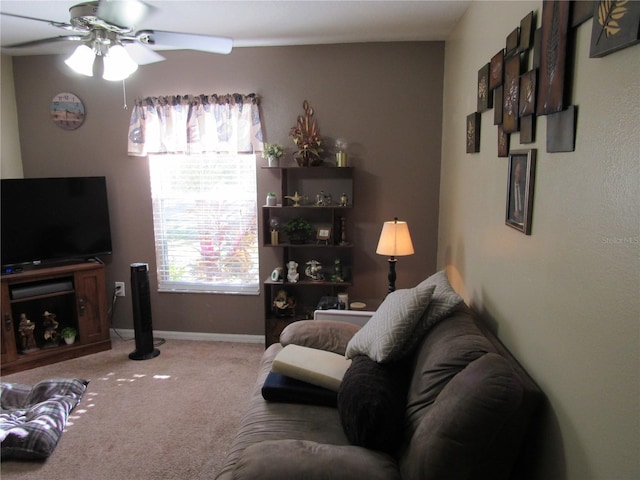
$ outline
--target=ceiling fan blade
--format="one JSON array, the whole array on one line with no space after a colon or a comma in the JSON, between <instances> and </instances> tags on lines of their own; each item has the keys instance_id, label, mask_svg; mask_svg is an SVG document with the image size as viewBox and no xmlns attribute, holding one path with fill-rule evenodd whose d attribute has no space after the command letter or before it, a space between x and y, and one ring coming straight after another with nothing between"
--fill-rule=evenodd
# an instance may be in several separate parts
<instances>
[{"instance_id":1,"label":"ceiling fan blade","mask_svg":"<svg viewBox=\"0 0 640 480\"><path fill-rule=\"evenodd\" d=\"M98 7L97 16L103 20L121 27L132 27L139 24L141 20L147 17L155 8L140 0L101 0Z\"/></svg>"},{"instance_id":2,"label":"ceiling fan blade","mask_svg":"<svg viewBox=\"0 0 640 480\"><path fill-rule=\"evenodd\" d=\"M195 50L213 53L227 54L231 52L233 45L233 39L226 37L221 37L193 34L180 33L154 30L144 30L135 34L143 43L160 47L164 47L167 49L184 49Z\"/></svg>"},{"instance_id":3,"label":"ceiling fan blade","mask_svg":"<svg viewBox=\"0 0 640 480\"><path fill-rule=\"evenodd\" d=\"M68 30L74 30L75 28L71 24L63 22L59 22L50 20L33 17L3 12L0 12L0 16L1 15L28 20L42 22L60 28Z\"/></svg>"},{"instance_id":4,"label":"ceiling fan blade","mask_svg":"<svg viewBox=\"0 0 640 480\"><path fill-rule=\"evenodd\" d=\"M145 65L158 62L165 60L165 57L157 53L148 47L142 44L138 43L132 43L124 45L127 52L134 61L139 65Z\"/></svg>"},{"instance_id":5,"label":"ceiling fan blade","mask_svg":"<svg viewBox=\"0 0 640 480\"><path fill-rule=\"evenodd\" d=\"M85 36L71 35L65 36L61 36L49 38L30 41L11 45L4 46L2 47L7 49L14 48L23 48L37 46L62 42L75 41L84 41L89 39L89 36Z\"/></svg>"}]
</instances>

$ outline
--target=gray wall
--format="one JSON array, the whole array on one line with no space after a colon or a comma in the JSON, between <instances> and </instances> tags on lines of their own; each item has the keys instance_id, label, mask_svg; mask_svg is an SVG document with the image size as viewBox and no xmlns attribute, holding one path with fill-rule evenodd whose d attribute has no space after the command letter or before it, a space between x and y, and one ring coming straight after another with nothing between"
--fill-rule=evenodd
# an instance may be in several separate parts
<instances>
[{"instance_id":1,"label":"gray wall","mask_svg":"<svg viewBox=\"0 0 640 480\"><path fill-rule=\"evenodd\" d=\"M472 306L496 324L499 334L547 394L550 406L544 418L540 469L533 478L560 480L628 480L640 478L640 417L639 413L640 345L640 169L640 44L596 60L589 57L592 20L577 28L572 104L578 107L576 150L570 153L546 153L547 117L539 118L536 144L520 145L518 133L511 136L511 149L537 148L538 156L531 237L504 226L507 170L507 159L497 157L497 135L492 110L482 114L481 151L477 154L465 154L465 117L476 109L477 70L505 45L505 38L532 9L542 14L542 2L473 2L446 45L445 85L438 266L447 268L458 290Z\"/></svg>"},{"instance_id":2,"label":"gray wall","mask_svg":"<svg viewBox=\"0 0 640 480\"><path fill-rule=\"evenodd\" d=\"M351 240L355 242L354 281L350 297L382 298L386 291L388 266L386 258L374 254L382 222L396 216L409 222L417 254L398 260L398 288L412 286L435 271L439 194L444 43L383 43L369 44L235 49L230 56L212 55L195 52L165 52L167 61L142 67L126 82L127 103L132 104L135 97L164 94L254 92L262 97L262 117L266 140L292 146L288 133L301 111L305 98L314 107L322 135L329 138L345 137L350 143L350 163L355 166L355 206L348 229ZM114 253L107 261L107 278L110 291L114 281L129 281L129 265L134 262L149 262L151 271L153 324L156 330L216 333L263 334L263 296L156 293L155 262L147 159L126 156L126 139L130 110L123 109L123 84L72 75L60 55L13 58L24 176L106 175L108 184ZM49 102L59 91L77 94L86 106L86 121L80 129L70 132L58 128L49 118ZM261 206L268 191L277 190L276 177L271 171L258 169L258 202ZM132 328L130 296L115 304L114 326ZM273 250L261 248L261 278L266 278L278 262Z\"/></svg>"}]
</instances>

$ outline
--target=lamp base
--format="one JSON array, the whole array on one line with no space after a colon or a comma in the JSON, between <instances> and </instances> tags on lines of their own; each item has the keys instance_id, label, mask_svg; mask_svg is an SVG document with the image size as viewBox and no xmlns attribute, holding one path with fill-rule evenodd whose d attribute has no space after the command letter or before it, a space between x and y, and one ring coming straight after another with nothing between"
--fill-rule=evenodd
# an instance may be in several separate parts
<instances>
[{"instance_id":1,"label":"lamp base","mask_svg":"<svg viewBox=\"0 0 640 480\"><path fill-rule=\"evenodd\" d=\"M388 289L388 293L395 291L395 285L396 275L395 266L397 261L393 256L388 259L389 264L389 268L388 281L389 282Z\"/></svg>"}]
</instances>

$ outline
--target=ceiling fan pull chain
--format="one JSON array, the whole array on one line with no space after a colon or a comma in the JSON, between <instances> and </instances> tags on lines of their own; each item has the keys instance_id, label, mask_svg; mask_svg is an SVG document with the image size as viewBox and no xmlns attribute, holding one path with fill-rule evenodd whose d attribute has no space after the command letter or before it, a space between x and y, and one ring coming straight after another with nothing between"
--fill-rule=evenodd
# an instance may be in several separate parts
<instances>
[{"instance_id":1,"label":"ceiling fan pull chain","mask_svg":"<svg viewBox=\"0 0 640 480\"><path fill-rule=\"evenodd\" d=\"M123 107L126 111L128 108L126 100L126 90L125 81L123 78L122 82L123 90Z\"/></svg>"}]
</instances>

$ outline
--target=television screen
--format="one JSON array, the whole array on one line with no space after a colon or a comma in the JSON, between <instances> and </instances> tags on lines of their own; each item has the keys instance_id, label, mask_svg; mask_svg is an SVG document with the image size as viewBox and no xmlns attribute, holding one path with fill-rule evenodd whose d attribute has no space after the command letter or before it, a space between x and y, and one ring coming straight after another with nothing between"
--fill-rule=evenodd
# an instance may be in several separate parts
<instances>
[{"instance_id":1,"label":"television screen","mask_svg":"<svg viewBox=\"0 0 640 480\"><path fill-rule=\"evenodd\" d=\"M59 261L86 259L112 253L106 182L105 177L73 177L62 178L2 179L0 187L1 203L1 262L3 267L28 264L35 264Z\"/></svg>"}]
</instances>

